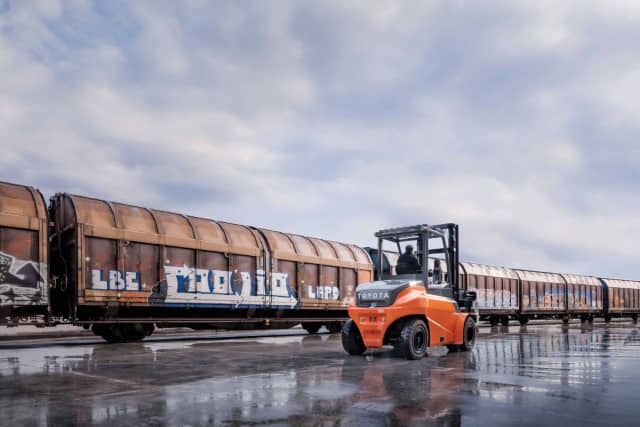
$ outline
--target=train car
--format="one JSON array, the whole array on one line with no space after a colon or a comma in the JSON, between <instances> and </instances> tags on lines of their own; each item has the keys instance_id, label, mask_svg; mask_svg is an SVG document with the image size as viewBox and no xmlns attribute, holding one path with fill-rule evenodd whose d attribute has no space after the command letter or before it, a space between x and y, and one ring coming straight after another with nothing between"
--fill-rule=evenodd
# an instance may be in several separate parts
<instances>
[{"instance_id":1,"label":"train car","mask_svg":"<svg viewBox=\"0 0 640 427\"><path fill-rule=\"evenodd\" d=\"M566 287L566 283L561 274L514 269L520 280L521 303L519 318L520 322L525 325L530 318L554 317L567 319Z\"/></svg>"},{"instance_id":2,"label":"train car","mask_svg":"<svg viewBox=\"0 0 640 427\"><path fill-rule=\"evenodd\" d=\"M33 187L0 182L0 322L11 321L17 317L46 314L48 303L48 260L47 213L45 201L41 193Z\"/></svg>"},{"instance_id":3,"label":"train car","mask_svg":"<svg viewBox=\"0 0 640 427\"><path fill-rule=\"evenodd\" d=\"M583 323L588 321L592 322L595 316L604 316L603 287L602 283L597 277L579 275L561 274L566 283L567 293L567 309L569 317L580 318Z\"/></svg>"},{"instance_id":4,"label":"train car","mask_svg":"<svg viewBox=\"0 0 640 427\"><path fill-rule=\"evenodd\" d=\"M476 305L479 311L481 320L489 320L492 325L496 325L500 322L504 325L508 325L509 320L518 316L520 305L519 278L515 271L508 268L465 262L460 262L459 282L465 290L477 292Z\"/></svg>"},{"instance_id":5,"label":"train car","mask_svg":"<svg viewBox=\"0 0 640 427\"><path fill-rule=\"evenodd\" d=\"M312 333L324 323L333 330L347 317L346 307L356 285L373 279L373 267L368 254L357 246L251 227L60 193L51 198L50 213L54 223L51 233L52 269L54 287L52 291L52 312L78 324L91 325L94 332L111 342L141 339L153 331L153 325L184 325L196 328L222 326L226 328L275 324L289 325L301 322Z\"/></svg>"},{"instance_id":6,"label":"train car","mask_svg":"<svg viewBox=\"0 0 640 427\"><path fill-rule=\"evenodd\" d=\"M606 290L604 299L605 313L605 318L607 321L614 317L621 317L626 316L631 317L634 321L638 319L638 314L640 314L640 281L609 279L600 279L605 286Z\"/></svg>"}]
</instances>

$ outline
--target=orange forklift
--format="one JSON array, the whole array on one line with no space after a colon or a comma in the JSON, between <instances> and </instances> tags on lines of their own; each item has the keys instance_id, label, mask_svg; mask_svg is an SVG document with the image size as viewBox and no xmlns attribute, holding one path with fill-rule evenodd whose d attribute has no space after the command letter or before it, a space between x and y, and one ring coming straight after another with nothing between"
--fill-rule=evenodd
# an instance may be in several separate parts
<instances>
[{"instance_id":1,"label":"orange forklift","mask_svg":"<svg viewBox=\"0 0 640 427\"><path fill-rule=\"evenodd\" d=\"M369 348L380 348L384 345L392 345L409 359L417 360L425 356L428 347L446 345L450 351L468 351L473 347L476 335L475 325L477 317L472 311L477 294L459 289L458 225L449 223L438 225L420 225L382 230L374 234L378 239L378 249L369 249L375 266L374 282L359 284L348 310L350 320L346 322L342 330L342 343L345 351L352 355L361 355ZM415 243L418 266L408 272L406 266L393 265L392 260L397 260L402 251L401 244ZM391 243L394 250L385 250Z\"/></svg>"}]
</instances>

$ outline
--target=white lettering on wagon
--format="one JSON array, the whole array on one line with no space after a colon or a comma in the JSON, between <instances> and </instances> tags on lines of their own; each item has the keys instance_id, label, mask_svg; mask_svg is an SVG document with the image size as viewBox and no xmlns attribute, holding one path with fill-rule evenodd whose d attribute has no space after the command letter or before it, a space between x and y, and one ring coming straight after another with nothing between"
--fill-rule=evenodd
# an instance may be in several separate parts
<instances>
[{"instance_id":1,"label":"white lettering on wagon","mask_svg":"<svg viewBox=\"0 0 640 427\"><path fill-rule=\"evenodd\" d=\"M340 300L340 292L338 287L334 286L324 286L320 285L318 286L308 285L308 292L309 298L313 299L330 300Z\"/></svg>"},{"instance_id":2,"label":"white lettering on wagon","mask_svg":"<svg viewBox=\"0 0 640 427\"><path fill-rule=\"evenodd\" d=\"M115 270L109 270L106 279L105 276L105 271L101 269L93 269L91 272L91 289L98 290L141 291L141 285L139 279L139 272L125 272L124 277L121 271Z\"/></svg>"},{"instance_id":3,"label":"white lettering on wagon","mask_svg":"<svg viewBox=\"0 0 640 427\"><path fill-rule=\"evenodd\" d=\"M264 305L296 307L298 301L290 287L289 274L276 272L271 273L271 288L267 290L266 281L266 275L264 270L257 270L255 277L255 286L253 286L252 275L248 272L219 270L213 269L199 269L185 266L165 266L164 273L166 284L166 293L164 303L214 304L249 305ZM149 291L154 285L140 284L140 273L128 271L123 273L117 270L92 269L91 274L91 290L143 291Z\"/></svg>"}]
</instances>

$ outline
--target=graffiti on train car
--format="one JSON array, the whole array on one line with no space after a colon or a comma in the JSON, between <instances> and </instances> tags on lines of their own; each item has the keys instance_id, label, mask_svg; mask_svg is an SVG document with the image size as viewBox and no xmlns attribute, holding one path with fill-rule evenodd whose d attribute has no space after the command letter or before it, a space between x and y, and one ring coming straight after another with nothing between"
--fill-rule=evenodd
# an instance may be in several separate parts
<instances>
[{"instance_id":1,"label":"graffiti on train car","mask_svg":"<svg viewBox=\"0 0 640 427\"><path fill-rule=\"evenodd\" d=\"M271 288L266 287L266 273L262 270L257 270L255 277L248 272L193 268L186 266L165 266L165 279L157 284L149 285L140 281L140 273L133 271L121 272L117 270L109 270L95 269L91 270L91 290L112 290L134 292L152 292L149 301L153 305L186 303L191 304L227 304L239 306L248 305L265 305L268 299L271 306L295 307L299 301L291 288L289 274L277 272L271 272ZM337 286L308 285L308 293L310 298L322 300L340 300L340 292Z\"/></svg>"},{"instance_id":2,"label":"graffiti on train car","mask_svg":"<svg viewBox=\"0 0 640 427\"><path fill-rule=\"evenodd\" d=\"M470 288L470 290L475 291L477 295L476 303L478 308L518 308L518 302L517 295L507 290L498 290L479 288Z\"/></svg>"},{"instance_id":3,"label":"graffiti on train car","mask_svg":"<svg viewBox=\"0 0 640 427\"><path fill-rule=\"evenodd\" d=\"M20 305L39 304L46 303L47 297L47 288L43 277L47 277L47 268L46 264L40 264L26 260L20 260L10 255L0 252L0 305Z\"/></svg>"}]
</instances>

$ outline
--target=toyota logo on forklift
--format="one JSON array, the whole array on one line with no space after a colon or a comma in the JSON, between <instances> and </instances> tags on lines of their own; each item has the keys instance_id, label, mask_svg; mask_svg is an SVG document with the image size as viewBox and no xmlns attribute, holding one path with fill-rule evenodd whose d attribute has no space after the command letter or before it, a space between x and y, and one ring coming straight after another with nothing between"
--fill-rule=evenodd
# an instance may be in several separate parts
<instances>
[{"instance_id":1,"label":"toyota logo on forklift","mask_svg":"<svg viewBox=\"0 0 640 427\"><path fill-rule=\"evenodd\" d=\"M450 223L438 225L420 225L382 230L374 234L378 239L378 249L371 252L375 267L373 282L363 283L356 288L355 299L350 303L348 311L350 320L345 323L342 332L342 343L346 352L352 355L361 355L368 349L376 349L386 345L394 345L407 359L416 360L425 356L428 347L446 345L450 351L470 351L473 347L476 335L476 317L472 311L476 297L475 292L465 292L459 288L458 277L459 262L458 255L458 225ZM395 269L386 261L389 256L399 256L397 265ZM391 243L397 251L385 251L385 243ZM417 249L416 256L412 255L412 242ZM407 244L406 252L402 254L402 244Z\"/></svg>"}]
</instances>

